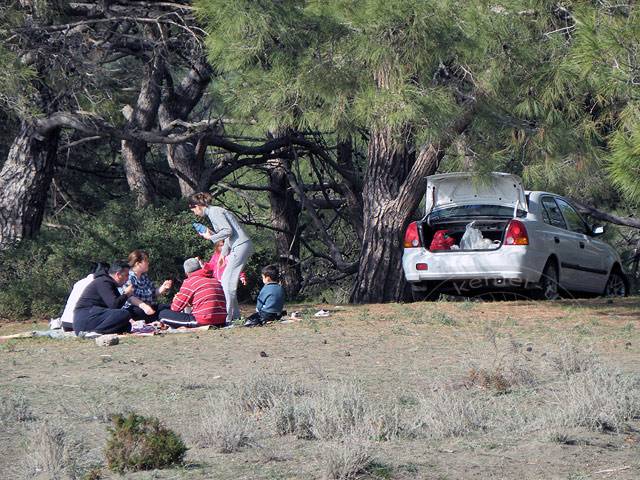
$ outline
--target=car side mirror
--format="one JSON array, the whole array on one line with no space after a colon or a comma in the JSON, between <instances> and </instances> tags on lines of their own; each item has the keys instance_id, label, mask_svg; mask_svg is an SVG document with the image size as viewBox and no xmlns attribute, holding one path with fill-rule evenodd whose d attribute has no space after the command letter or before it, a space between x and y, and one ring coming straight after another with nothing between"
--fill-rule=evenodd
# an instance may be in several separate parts
<instances>
[{"instance_id":1,"label":"car side mirror","mask_svg":"<svg viewBox=\"0 0 640 480\"><path fill-rule=\"evenodd\" d=\"M601 235L605 232L603 231L605 231L603 226L599 224L595 224L592 228L592 235L596 236Z\"/></svg>"}]
</instances>

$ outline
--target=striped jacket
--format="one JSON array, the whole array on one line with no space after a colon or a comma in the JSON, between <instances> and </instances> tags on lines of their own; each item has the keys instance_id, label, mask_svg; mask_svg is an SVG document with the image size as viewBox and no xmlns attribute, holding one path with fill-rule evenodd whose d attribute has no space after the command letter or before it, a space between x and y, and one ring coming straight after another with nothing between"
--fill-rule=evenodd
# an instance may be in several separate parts
<instances>
[{"instance_id":1,"label":"striped jacket","mask_svg":"<svg viewBox=\"0 0 640 480\"><path fill-rule=\"evenodd\" d=\"M192 307L192 313L198 323L206 325L210 324L215 325L225 323L227 315L225 298L223 290L220 283L216 279L212 277L212 271L201 269L190 274L183 283L179 291L174 298L170 308L174 311L181 311L188 306Z\"/></svg>"}]
</instances>

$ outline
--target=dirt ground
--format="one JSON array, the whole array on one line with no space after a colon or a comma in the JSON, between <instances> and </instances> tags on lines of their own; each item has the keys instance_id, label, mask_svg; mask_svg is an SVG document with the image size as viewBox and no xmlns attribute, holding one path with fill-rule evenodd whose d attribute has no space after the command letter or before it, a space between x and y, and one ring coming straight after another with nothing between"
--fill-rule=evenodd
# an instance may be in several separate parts
<instances>
[{"instance_id":1,"label":"dirt ground","mask_svg":"<svg viewBox=\"0 0 640 480\"><path fill-rule=\"evenodd\" d=\"M227 454L197 443L203 409L211 408L212 395L264 376L329 388L345 384L359 384L367 399L381 405L394 403L407 411L417 409L418 399L444 385L469 397L516 404L519 412L529 403L531 415L493 416L492 423L461 435L402 435L373 443L370 452L375 462L353 478L426 479L640 479L640 418L629 418L619 430L558 423L551 418L567 405L552 361L567 342L624 376L640 374L640 299L586 299L551 302L447 302L371 305L287 305L288 312L298 311L300 321L257 328L235 328L144 337L122 336L118 345L100 348L93 340L36 338L0 340L0 478L47 478L46 472L31 471L33 463L24 460L30 449L39 448L32 441L41 425L58 425L74 440L81 479L91 469L93 478L121 478L103 467L109 414L132 411L157 417L182 436L189 448L184 467L125 474L125 478L318 479L327 477L321 442L270 434L265 427L252 445ZM529 383L492 390L489 382L474 382L474 372L501 372L514 365L533 377ZM20 324L5 322L0 325L0 335L47 329L43 323ZM313 316L320 308L330 311L327 317ZM249 315L251 305L242 309Z\"/></svg>"}]
</instances>

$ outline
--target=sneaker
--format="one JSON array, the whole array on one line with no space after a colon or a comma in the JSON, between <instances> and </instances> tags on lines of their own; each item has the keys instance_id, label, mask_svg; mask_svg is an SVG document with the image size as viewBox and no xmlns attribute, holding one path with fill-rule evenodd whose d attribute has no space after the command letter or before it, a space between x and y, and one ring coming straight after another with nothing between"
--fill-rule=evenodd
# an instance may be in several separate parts
<instances>
[{"instance_id":1,"label":"sneaker","mask_svg":"<svg viewBox=\"0 0 640 480\"><path fill-rule=\"evenodd\" d=\"M244 322L243 327L249 327L262 326L262 324L258 318L249 318Z\"/></svg>"},{"instance_id":2,"label":"sneaker","mask_svg":"<svg viewBox=\"0 0 640 480\"><path fill-rule=\"evenodd\" d=\"M321 310L320 310L313 315L316 317L325 317L329 316L329 311L323 309Z\"/></svg>"}]
</instances>

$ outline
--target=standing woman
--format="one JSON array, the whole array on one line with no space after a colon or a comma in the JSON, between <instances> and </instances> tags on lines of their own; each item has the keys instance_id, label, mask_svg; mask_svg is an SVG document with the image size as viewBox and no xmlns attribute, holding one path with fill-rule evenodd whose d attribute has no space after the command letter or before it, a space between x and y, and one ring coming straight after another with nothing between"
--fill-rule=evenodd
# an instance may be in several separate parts
<instances>
[{"instance_id":1,"label":"standing woman","mask_svg":"<svg viewBox=\"0 0 640 480\"><path fill-rule=\"evenodd\" d=\"M225 295L227 314L227 324L241 317L237 299L237 287L239 278L249 257L253 251L253 245L250 238L245 232L236 216L222 207L211 206L211 195L205 192L198 192L190 198L189 207L193 213L200 217L208 216L213 228L213 233L208 229L200 235L209 240L215 245L219 240L226 240L218 260L218 266L224 264L226 259L226 265L220 281Z\"/></svg>"}]
</instances>

